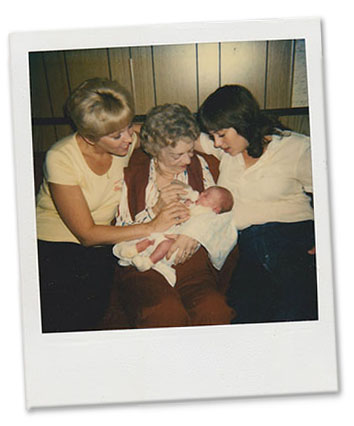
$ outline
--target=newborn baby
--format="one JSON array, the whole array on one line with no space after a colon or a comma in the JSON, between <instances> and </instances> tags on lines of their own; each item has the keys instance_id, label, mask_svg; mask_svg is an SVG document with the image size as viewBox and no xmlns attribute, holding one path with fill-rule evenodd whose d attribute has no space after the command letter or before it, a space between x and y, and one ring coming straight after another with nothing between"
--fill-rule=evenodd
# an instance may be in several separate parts
<instances>
[{"instance_id":1,"label":"newborn baby","mask_svg":"<svg viewBox=\"0 0 354 426\"><path fill-rule=\"evenodd\" d=\"M220 186L212 186L199 194L198 191L194 191L189 186L185 204L190 210L191 217L188 221L196 221L195 217L211 212L218 214L228 212L232 209L234 201L231 192ZM159 242L150 255L144 255L145 250L157 242L153 239L145 238L135 244L130 246L126 245L120 249L120 256L132 259L132 263L139 271L143 272L149 270L155 264L165 257L174 241L172 238L165 238ZM207 214L200 220L208 220ZM180 230L180 235L184 232Z\"/></svg>"}]
</instances>

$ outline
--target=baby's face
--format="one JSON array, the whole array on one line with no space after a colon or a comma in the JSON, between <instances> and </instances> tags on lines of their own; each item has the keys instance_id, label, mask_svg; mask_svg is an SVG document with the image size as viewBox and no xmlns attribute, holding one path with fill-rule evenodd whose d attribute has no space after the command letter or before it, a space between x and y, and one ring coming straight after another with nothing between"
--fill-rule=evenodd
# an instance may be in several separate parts
<instances>
[{"instance_id":1,"label":"baby's face","mask_svg":"<svg viewBox=\"0 0 354 426\"><path fill-rule=\"evenodd\" d=\"M220 210L220 198L218 193L216 190L209 188L201 193L195 204L199 205L212 208L217 214Z\"/></svg>"}]
</instances>

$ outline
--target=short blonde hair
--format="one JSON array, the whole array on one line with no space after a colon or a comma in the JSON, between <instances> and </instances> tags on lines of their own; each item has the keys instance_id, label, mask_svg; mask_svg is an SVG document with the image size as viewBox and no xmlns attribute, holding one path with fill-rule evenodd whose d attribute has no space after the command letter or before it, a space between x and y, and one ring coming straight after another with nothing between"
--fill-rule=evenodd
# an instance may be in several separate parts
<instances>
[{"instance_id":1,"label":"short blonde hair","mask_svg":"<svg viewBox=\"0 0 354 426\"><path fill-rule=\"evenodd\" d=\"M94 78L85 81L79 85L69 97L66 104L66 111L76 128L79 134L89 139L96 143L101 137L125 128L132 120L134 116L134 107L129 93L115 81L101 78Z\"/></svg>"},{"instance_id":2,"label":"short blonde hair","mask_svg":"<svg viewBox=\"0 0 354 426\"><path fill-rule=\"evenodd\" d=\"M199 127L195 118L188 108L179 104L164 104L151 109L147 116L140 133L141 141L141 145L144 151L155 158L163 148L169 146L175 147L178 141L190 142L194 142L198 137L200 133Z\"/></svg>"}]
</instances>

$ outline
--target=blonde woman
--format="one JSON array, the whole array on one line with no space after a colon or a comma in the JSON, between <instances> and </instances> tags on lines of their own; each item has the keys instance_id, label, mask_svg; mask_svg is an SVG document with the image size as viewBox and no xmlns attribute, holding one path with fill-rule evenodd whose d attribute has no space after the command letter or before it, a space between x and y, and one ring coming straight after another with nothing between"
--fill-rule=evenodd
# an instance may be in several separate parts
<instances>
[{"instance_id":1,"label":"blonde woman","mask_svg":"<svg viewBox=\"0 0 354 426\"><path fill-rule=\"evenodd\" d=\"M44 179L37 198L37 229L41 300L42 332L74 331L95 329L107 306L111 283L113 278L114 262L111 252L111 246L116 243L149 236L153 232L166 230L173 224L180 223L189 217L187 210L181 203L170 203L150 222L127 227L111 226L121 197L123 170L138 142L138 138L132 127L134 109L128 93L114 81L96 78L83 82L72 94L66 104L68 114L77 129L75 133L59 141L48 151L44 167Z\"/></svg>"}]
</instances>

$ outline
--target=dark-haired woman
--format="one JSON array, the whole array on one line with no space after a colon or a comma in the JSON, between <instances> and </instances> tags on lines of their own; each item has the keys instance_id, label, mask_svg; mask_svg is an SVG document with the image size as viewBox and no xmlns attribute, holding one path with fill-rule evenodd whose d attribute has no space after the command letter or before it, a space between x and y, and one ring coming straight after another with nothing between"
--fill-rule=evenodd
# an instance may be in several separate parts
<instances>
[{"instance_id":1,"label":"dark-haired woman","mask_svg":"<svg viewBox=\"0 0 354 426\"><path fill-rule=\"evenodd\" d=\"M279 122L262 113L257 102L248 89L238 85L228 85L218 89L205 100L200 109L199 114L201 125L209 135L202 134L197 144L196 149L215 155L220 161L220 174L217 185L225 186L232 192L235 200L234 219L239 232L240 260L234 271L228 295L228 303L239 313L235 322L246 323L301 320L313 320L318 318L317 303L317 290L314 248L314 216L309 195L312 191L312 182L310 140L306 136L285 130Z\"/></svg>"}]
</instances>

